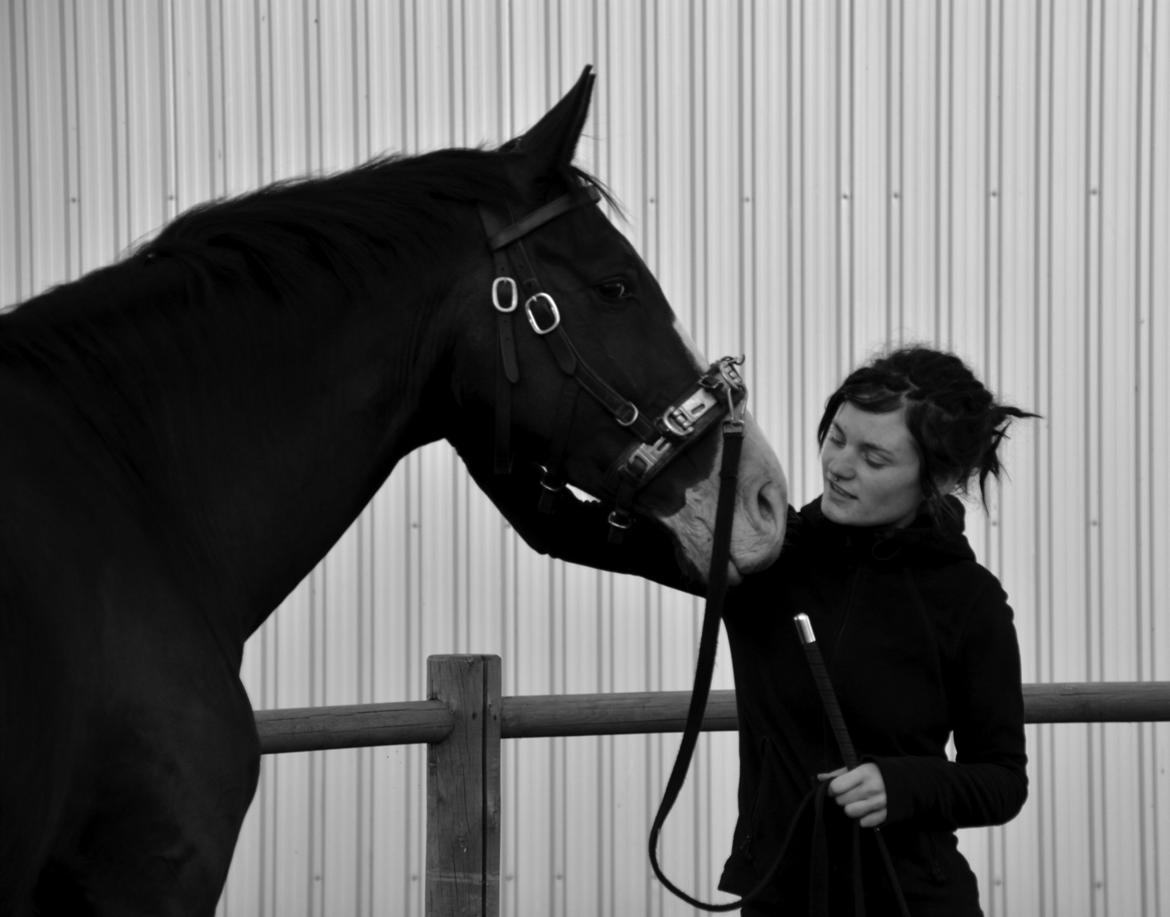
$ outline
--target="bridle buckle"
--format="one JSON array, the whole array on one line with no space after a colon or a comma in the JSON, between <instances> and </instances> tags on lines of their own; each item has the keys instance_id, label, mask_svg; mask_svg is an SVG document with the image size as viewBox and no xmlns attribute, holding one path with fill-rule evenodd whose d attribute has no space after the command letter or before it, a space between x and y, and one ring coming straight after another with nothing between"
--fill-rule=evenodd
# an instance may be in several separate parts
<instances>
[{"instance_id":1,"label":"bridle buckle","mask_svg":"<svg viewBox=\"0 0 1170 917\"><path fill-rule=\"evenodd\" d=\"M554 299L547 293L542 291L532 295L526 301L524 305L525 311L529 324L537 335L544 336L555 330L560 324L560 317L559 310ZM540 303L544 303L548 311L549 321L547 325L542 325L534 310L534 306Z\"/></svg>"},{"instance_id":2,"label":"bridle buckle","mask_svg":"<svg viewBox=\"0 0 1170 917\"><path fill-rule=\"evenodd\" d=\"M491 291L493 307L499 312L507 314L515 311L519 301L519 295L516 281L511 276L498 276L493 281ZM501 290L508 290L508 303L506 306L501 300Z\"/></svg>"},{"instance_id":3,"label":"bridle buckle","mask_svg":"<svg viewBox=\"0 0 1170 917\"><path fill-rule=\"evenodd\" d=\"M681 402L668 408L659 418L659 428L667 437L677 440L685 440L693 434L699 421L710 409L719 403L713 395L715 390L705 384L701 378L698 388Z\"/></svg>"},{"instance_id":4,"label":"bridle buckle","mask_svg":"<svg viewBox=\"0 0 1170 917\"><path fill-rule=\"evenodd\" d=\"M746 409L746 385L737 367L743 365L746 359L744 354L737 358L726 356L715 363L721 383L718 387L722 389L727 401L727 414L723 422L724 433L742 431L744 424L744 417Z\"/></svg>"},{"instance_id":5,"label":"bridle buckle","mask_svg":"<svg viewBox=\"0 0 1170 917\"><path fill-rule=\"evenodd\" d=\"M628 409L628 413L624 415L615 415L614 419L621 427L630 427L639 420L640 412L637 406L630 401L624 407Z\"/></svg>"}]
</instances>

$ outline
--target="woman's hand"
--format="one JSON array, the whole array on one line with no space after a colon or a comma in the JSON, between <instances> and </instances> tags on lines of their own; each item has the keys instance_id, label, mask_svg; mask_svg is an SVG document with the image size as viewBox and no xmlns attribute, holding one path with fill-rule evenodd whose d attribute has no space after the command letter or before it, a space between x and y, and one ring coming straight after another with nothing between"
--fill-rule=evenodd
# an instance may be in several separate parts
<instances>
[{"instance_id":1,"label":"woman's hand","mask_svg":"<svg viewBox=\"0 0 1170 917\"><path fill-rule=\"evenodd\" d=\"M877 764L864 763L851 770L842 768L832 772L817 775L818 780L829 781L828 793L842 808L846 816L859 820L860 826L866 828L875 827L883 823L887 816L887 800L883 778Z\"/></svg>"}]
</instances>

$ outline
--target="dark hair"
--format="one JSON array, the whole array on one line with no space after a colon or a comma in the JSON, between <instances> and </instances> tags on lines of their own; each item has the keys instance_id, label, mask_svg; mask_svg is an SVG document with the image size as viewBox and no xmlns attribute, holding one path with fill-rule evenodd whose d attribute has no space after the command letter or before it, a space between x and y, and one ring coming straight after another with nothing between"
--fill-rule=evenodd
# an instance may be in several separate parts
<instances>
[{"instance_id":1,"label":"dark hair","mask_svg":"<svg viewBox=\"0 0 1170 917\"><path fill-rule=\"evenodd\" d=\"M977 476L983 503L987 504L986 482L989 476L1000 477L1001 467L997 451L1012 419L1040 416L997 401L959 356L917 345L894 350L853 371L828 399L817 432L818 445L822 447L837 411L846 401L869 413L887 413L905 407L905 421L917 448L921 463L920 480L929 511L937 518L948 510L943 495L939 491L935 480L954 477L960 489L966 494L970 481Z\"/></svg>"}]
</instances>

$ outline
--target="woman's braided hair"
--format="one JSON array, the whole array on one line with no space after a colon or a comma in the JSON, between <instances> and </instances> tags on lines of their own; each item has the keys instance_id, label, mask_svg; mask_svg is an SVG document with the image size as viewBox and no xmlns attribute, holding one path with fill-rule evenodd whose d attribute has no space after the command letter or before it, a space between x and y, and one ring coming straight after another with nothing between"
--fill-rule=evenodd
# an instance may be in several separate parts
<instances>
[{"instance_id":1,"label":"woman's braided hair","mask_svg":"<svg viewBox=\"0 0 1170 917\"><path fill-rule=\"evenodd\" d=\"M1000 477L1001 467L997 451L1012 419L1039 416L996 401L965 363L953 354L915 345L893 350L852 372L829 398L817 431L818 444L822 446L838 409L846 402L871 413L886 413L905 407L905 422L917 447L921 463L921 482L928 508L936 518L948 508L936 482L953 478L965 494L972 479L977 478L985 507L987 502L986 482L989 477Z\"/></svg>"}]
</instances>

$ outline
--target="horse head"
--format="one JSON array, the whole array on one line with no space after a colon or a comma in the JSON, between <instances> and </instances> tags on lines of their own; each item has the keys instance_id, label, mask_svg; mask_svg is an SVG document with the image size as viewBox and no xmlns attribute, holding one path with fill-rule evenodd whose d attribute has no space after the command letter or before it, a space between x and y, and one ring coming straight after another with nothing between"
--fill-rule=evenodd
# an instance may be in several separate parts
<instances>
[{"instance_id":1,"label":"horse head","mask_svg":"<svg viewBox=\"0 0 1170 917\"><path fill-rule=\"evenodd\" d=\"M680 325L655 277L628 241L596 204L607 193L572 162L590 104L594 75L588 67L577 83L536 125L498 150L507 174L510 199L480 206L485 245L462 283L475 314L461 338L458 399L474 433L461 436L493 441L497 472L519 459L538 463L549 497L567 482L601 500L618 504L609 521L618 530L628 525L628 510L656 519L671 532L684 565L703 578L710 564L721 443L716 422L729 411L740 412L744 388L731 359L708 364ZM781 550L786 516L786 483L779 461L748 414L739 472L731 544L731 579L769 565Z\"/></svg>"}]
</instances>

